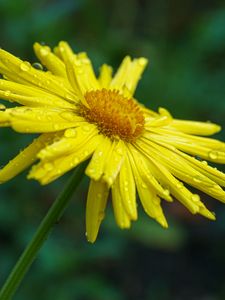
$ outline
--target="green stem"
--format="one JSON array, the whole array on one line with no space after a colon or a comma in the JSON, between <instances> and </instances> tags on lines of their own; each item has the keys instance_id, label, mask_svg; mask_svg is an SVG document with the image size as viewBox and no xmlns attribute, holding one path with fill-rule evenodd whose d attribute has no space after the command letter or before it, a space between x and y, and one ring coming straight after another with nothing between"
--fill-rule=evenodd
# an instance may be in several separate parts
<instances>
[{"instance_id":1,"label":"green stem","mask_svg":"<svg viewBox=\"0 0 225 300\"><path fill-rule=\"evenodd\" d=\"M54 226L59 220L68 204L71 197L81 180L87 163L83 163L76 168L69 181L64 189L57 198L42 221L32 239L22 254L12 271L2 288L0 292L0 300L10 300L24 277L29 269L29 268L36 257L41 247L49 235Z\"/></svg>"}]
</instances>

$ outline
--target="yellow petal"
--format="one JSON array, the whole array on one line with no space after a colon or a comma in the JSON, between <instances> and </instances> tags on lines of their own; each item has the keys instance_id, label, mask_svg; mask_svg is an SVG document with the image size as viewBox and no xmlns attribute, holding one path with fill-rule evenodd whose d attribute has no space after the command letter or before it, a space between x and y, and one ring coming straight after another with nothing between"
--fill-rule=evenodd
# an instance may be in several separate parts
<instances>
[{"instance_id":1,"label":"yellow petal","mask_svg":"<svg viewBox=\"0 0 225 300\"><path fill-rule=\"evenodd\" d=\"M134 168L136 167L138 171L140 177L145 185L146 185L153 190L154 190L154 192L167 201L171 202L172 200L168 189L164 189L155 178L151 172L151 166L148 165L148 161L142 156L140 152L136 151L134 147L130 146L129 145L130 153L130 161Z\"/></svg>"},{"instance_id":2,"label":"yellow petal","mask_svg":"<svg viewBox=\"0 0 225 300\"><path fill-rule=\"evenodd\" d=\"M189 164L185 160L172 150L166 148L169 146L163 147L152 142L148 141L148 148L140 142L142 148L146 151L149 149L149 154L157 160L161 162L165 166L166 166L171 173L179 179L189 184L219 200L225 203L225 191L222 190L222 188L209 178L194 168Z\"/></svg>"},{"instance_id":3,"label":"yellow petal","mask_svg":"<svg viewBox=\"0 0 225 300\"><path fill-rule=\"evenodd\" d=\"M2 183L11 179L24 170L33 163L34 163L37 158L37 154L45 145L53 140L55 136L55 134L42 134L36 139L26 148L22 151L4 167L0 170L0 182Z\"/></svg>"},{"instance_id":4,"label":"yellow petal","mask_svg":"<svg viewBox=\"0 0 225 300\"><path fill-rule=\"evenodd\" d=\"M54 132L58 131L78 125L84 118L79 117L75 114L73 114L73 122L70 118L68 121L68 111L59 108L57 109L52 108L24 107L14 107L16 108L7 109L3 112L1 112L0 121L0 125L2 122L2 117L4 123L6 118L10 125L15 131L27 133Z\"/></svg>"},{"instance_id":5,"label":"yellow petal","mask_svg":"<svg viewBox=\"0 0 225 300\"><path fill-rule=\"evenodd\" d=\"M183 157L186 161L191 164L192 168L193 167L200 172L221 186L225 187L225 173L224 173L209 165L208 165L207 161L200 161L178 150L176 150L176 153Z\"/></svg>"},{"instance_id":6,"label":"yellow petal","mask_svg":"<svg viewBox=\"0 0 225 300\"><path fill-rule=\"evenodd\" d=\"M89 140L98 134L98 132L95 126L84 122L85 123L76 128L71 128L66 130L63 137L43 149L38 153L38 158L39 158L43 161L49 161L54 160L59 157L62 156L66 156L75 152L79 150L79 148L84 147ZM99 142L100 140L101 136L99 136Z\"/></svg>"},{"instance_id":7,"label":"yellow petal","mask_svg":"<svg viewBox=\"0 0 225 300\"><path fill-rule=\"evenodd\" d=\"M108 88L112 79L112 74L113 70L112 67L105 64L103 64L100 69L100 74L98 80L101 87L102 88Z\"/></svg>"},{"instance_id":8,"label":"yellow petal","mask_svg":"<svg viewBox=\"0 0 225 300\"><path fill-rule=\"evenodd\" d=\"M75 167L82 162L88 159L92 154L95 150L101 139L101 138L98 134L89 140L88 140L86 144L79 147L74 151L70 154L57 157L53 160L49 161L42 161L38 164L34 166L28 176L28 179L37 179L40 183L44 185L49 183L56 179Z\"/></svg>"},{"instance_id":9,"label":"yellow petal","mask_svg":"<svg viewBox=\"0 0 225 300\"><path fill-rule=\"evenodd\" d=\"M123 162L124 158L124 144L122 140L117 141L119 142L114 141L110 153L108 153L107 161L106 162L104 168L103 180L106 181L109 186L110 187L113 183L119 172Z\"/></svg>"},{"instance_id":10,"label":"yellow petal","mask_svg":"<svg viewBox=\"0 0 225 300\"><path fill-rule=\"evenodd\" d=\"M32 87L25 85L13 82L6 80L1 80L0 78L0 98L9 101L14 101L20 104L27 106L36 107L47 106L52 107L69 108L74 109L74 104L70 104L69 102L62 99L62 98L55 96L57 95L50 94L38 88Z\"/></svg>"},{"instance_id":11,"label":"yellow petal","mask_svg":"<svg viewBox=\"0 0 225 300\"><path fill-rule=\"evenodd\" d=\"M50 71L55 75L67 78L65 66L61 60L54 54L52 53L50 48L47 46L43 46L38 43L35 43L34 46L34 50L36 55L43 65Z\"/></svg>"},{"instance_id":12,"label":"yellow petal","mask_svg":"<svg viewBox=\"0 0 225 300\"><path fill-rule=\"evenodd\" d=\"M103 137L101 144L100 142L94 153L88 166L85 171L85 174L96 181L100 179L103 173L104 169L104 167L107 161L108 155L110 152L111 147L112 149L112 144L111 140L107 137Z\"/></svg>"},{"instance_id":13,"label":"yellow petal","mask_svg":"<svg viewBox=\"0 0 225 300\"><path fill-rule=\"evenodd\" d=\"M196 155L202 157L200 158L206 159L213 162L220 163L225 163L225 143L219 141L214 139L207 138L188 135L180 132L163 129L155 128L150 128L153 133L149 133L145 135L147 139L158 142L163 143L167 143L183 151L192 155Z\"/></svg>"},{"instance_id":14,"label":"yellow petal","mask_svg":"<svg viewBox=\"0 0 225 300\"><path fill-rule=\"evenodd\" d=\"M160 199L152 188L146 185L146 184L142 179L138 171L137 167L135 163L132 164L132 165L136 184L139 196L142 204L145 211L150 217L155 219L160 224L165 228L169 227L168 226L167 222L163 213L160 203ZM131 164L133 159L131 153L133 151L130 151L129 156L129 157Z\"/></svg>"},{"instance_id":15,"label":"yellow petal","mask_svg":"<svg viewBox=\"0 0 225 300\"><path fill-rule=\"evenodd\" d=\"M119 183L119 179L117 178L114 183L112 187L112 201L115 219L117 224L121 229L125 229L130 228L131 225L130 218L127 213L123 205L123 204L120 192Z\"/></svg>"},{"instance_id":16,"label":"yellow petal","mask_svg":"<svg viewBox=\"0 0 225 300\"><path fill-rule=\"evenodd\" d=\"M123 60L121 64L111 82L109 88L111 89L115 89L122 90L123 87L126 81L126 79L131 62L131 58L128 56L126 56Z\"/></svg>"},{"instance_id":17,"label":"yellow petal","mask_svg":"<svg viewBox=\"0 0 225 300\"><path fill-rule=\"evenodd\" d=\"M68 77L77 94L80 98L81 101L84 101L84 104L87 104L83 96L87 91L99 89L99 84L94 74L94 72L90 61L88 57L84 53L81 55L75 55L72 51L68 44L64 42L60 42L59 47L59 51L60 51L65 63Z\"/></svg>"},{"instance_id":18,"label":"yellow petal","mask_svg":"<svg viewBox=\"0 0 225 300\"><path fill-rule=\"evenodd\" d=\"M136 194L136 190L135 183L130 163L128 159L127 155L126 155L122 166L119 175L119 188L123 206L125 209L131 220L135 220L137 219L137 215Z\"/></svg>"},{"instance_id":19,"label":"yellow petal","mask_svg":"<svg viewBox=\"0 0 225 300\"><path fill-rule=\"evenodd\" d=\"M92 243L96 240L98 233L100 225L104 217L105 208L107 203L108 193L109 190L105 182L91 180L89 187L89 188L86 207L86 234L88 241Z\"/></svg>"},{"instance_id":20,"label":"yellow petal","mask_svg":"<svg viewBox=\"0 0 225 300\"><path fill-rule=\"evenodd\" d=\"M205 122L190 121L180 120L174 119L171 125L173 127L185 133L196 135L212 135L220 131L221 129L222 128L218 125L213 123Z\"/></svg>"},{"instance_id":21,"label":"yellow petal","mask_svg":"<svg viewBox=\"0 0 225 300\"><path fill-rule=\"evenodd\" d=\"M47 72L42 71L34 68L27 62L23 61L16 57L1 49L0 50L0 58L1 62L0 67L0 72L6 76L10 80L20 83L38 87L41 89L45 90L61 97L65 99L69 98L72 101L77 101L76 96L73 92L68 82L68 81L53 75Z\"/></svg>"},{"instance_id":22,"label":"yellow petal","mask_svg":"<svg viewBox=\"0 0 225 300\"><path fill-rule=\"evenodd\" d=\"M125 86L128 91L129 91L131 95L133 95L136 89L138 83L141 78L141 76L148 62L149 61L145 58L141 57L142 58L134 59L130 65L126 78Z\"/></svg>"}]
</instances>

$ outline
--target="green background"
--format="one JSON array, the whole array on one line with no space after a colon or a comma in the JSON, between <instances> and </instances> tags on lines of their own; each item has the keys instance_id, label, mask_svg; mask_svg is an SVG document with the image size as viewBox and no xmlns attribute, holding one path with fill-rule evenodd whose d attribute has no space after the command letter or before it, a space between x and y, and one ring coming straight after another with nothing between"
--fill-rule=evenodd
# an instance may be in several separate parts
<instances>
[{"instance_id":1,"label":"green background","mask_svg":"<svg viewBox=\"0 0 225 300\"><path fill-rule=\"evenodd\" d=\"M106 62L117 68L122 58L127 54L135 57L144 56L148 58L150 63L137 90L136 97L150 108L166 107L177 118L216 122L225 126L225 1L195 0L174 1L120 0L74 1L70 0L40 1L23 0L19 1L0 0L0 47L26 60L33 62L37 61L32 51L32 44L36 41L43 42L53 47L61 40L67 40L75 51L87 51L97 71L100 64ZM154 221L145 216L139 204L139 218L130 231L122 231L115 225L110 202L97 242L93 245L86 242L85 235L85 206L88 183L87 177L78 190L62 219L45 245L15 297L16 300L45 300L49 299L60 300L140 300L210 300L225 299L225 206L202 193L202 199L210 209L216 212L217 222L211 222L199 216L193 216L176 201L172 204L162 204L170 225L168 230L161 229ZM48 186L42 187L35 181L27 181L25 172L9 182L0 186L0 282L2 283L53 201L66 182L68 174ZM32 137L18 134L9 129L0 129L0 164L3 165L23 147L31 141ZM225 130L215 137L225 141ZM225 172L224 165L218 167Z\"/></svg>"}]
</instances>

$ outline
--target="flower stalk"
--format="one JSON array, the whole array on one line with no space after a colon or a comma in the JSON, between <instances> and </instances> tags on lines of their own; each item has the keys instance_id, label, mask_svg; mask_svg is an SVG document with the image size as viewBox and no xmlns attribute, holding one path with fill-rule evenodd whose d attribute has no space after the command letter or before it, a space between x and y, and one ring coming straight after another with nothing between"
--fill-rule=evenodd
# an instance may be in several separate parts
<instances>
[{"instance_id":1,"label":"flower stalk","mask_svg":"<svg viewBox=\"0 0 225 300\"><path fill-rule=\"evenodd\" d=\"M70 200L72 196L79 184L83 176L86 166L86 162L77 167L72 175L65 188L57 198L42 221L32 239L22 254L9 276L2 288L0 292L0 300L7 300L12 299L12 297L35 259L40 249L51 232L54 226L60 219Z\"/></svg>"}]
</instances>

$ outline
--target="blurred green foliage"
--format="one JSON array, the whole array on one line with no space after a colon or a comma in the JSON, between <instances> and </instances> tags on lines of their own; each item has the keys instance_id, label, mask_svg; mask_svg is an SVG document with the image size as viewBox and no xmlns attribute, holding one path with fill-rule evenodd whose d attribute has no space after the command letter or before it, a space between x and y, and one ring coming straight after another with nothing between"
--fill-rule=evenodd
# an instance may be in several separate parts
<instances>
[{"instance_id":1,"label":"blurred green foliage","mask_svg":"<svg viewBox=\"0 0 225 300\"><path fill-rule=\"evenodd\" d=\"M117 67L124 55L129 54L135 57L144 56L150 59L150 63L137 90L136 97L151 108L167 107L176 118L194 119L205 121L210 120L225 126L225 6L224 1L195 0L173 1L132 0L128 1L110 0L59 0L45 1L19 0L21 1L0 0L1 47L26 60L37 61L31 49L34 41L45 42L53 47L61 40L68 40L75 51L88 51L97 72L99 66L105 62ZM217 221L213 223L190 214L177 203L163 205L170 224L169 230L164 230L144 215L139 206L139 218L130 231L120 231L115 224L110 203L97 242L93 245L87 244L84 233L85 203L87 184L87 178L80 187L63 218L42 250L38 258L15 297L16 300L32 299L77 300L137 300L141 299L152 300L209 300L225 299L225 278L224 274L225 258L225 206L202 194L202 199L217 215ZM38 183L26 180L25 173L0 187L0 281L2 282L17 259L19 254L30 239L40 221L68 178L68 174L47 187L40 187ZM2 166L21 149L33 138L17 134L8 129L0 129L1 145L0 150ZM225 130L216 136L224 141Z\"/></svg>"}]
</instances>

